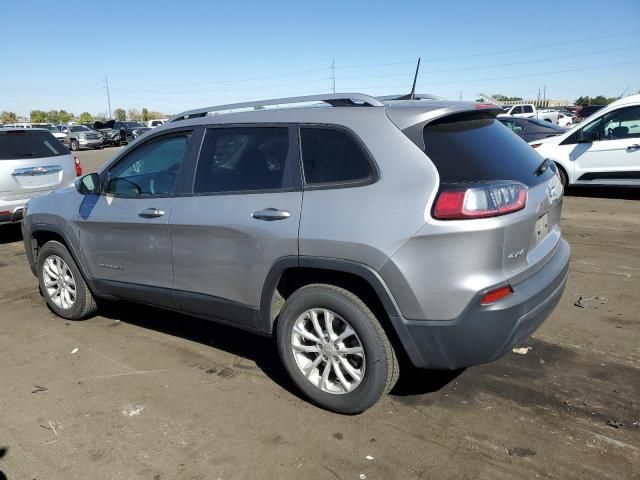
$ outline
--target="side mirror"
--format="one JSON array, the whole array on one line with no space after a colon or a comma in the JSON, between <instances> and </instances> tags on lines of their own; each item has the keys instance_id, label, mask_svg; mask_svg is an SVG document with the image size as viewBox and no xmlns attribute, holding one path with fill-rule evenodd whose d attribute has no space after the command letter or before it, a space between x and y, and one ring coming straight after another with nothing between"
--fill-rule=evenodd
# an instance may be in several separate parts
<instances>
[{"instance_id":1,"label":"side mirror","mask_svg":"<svg viewBox=\"0 0 640 480\"><path fill-rule=\"evenodd\" d=\"M597 131L593 131L589 132L581 131L579 144L580 143L591 143L595 141L599 141L600 140L600 136L598 132Z\"/></svg>"},{"instance_id":2,"label":"side mirror","mask_svg":"<svg viewBox=\"0 0 640 480\"><path fill-rule=\"evenodd\" d=\"M83 195L99 195L100 193L99 175L96 173L92 173L79 178L76 181L76 190Z\"/></svg>"}]
</instances>

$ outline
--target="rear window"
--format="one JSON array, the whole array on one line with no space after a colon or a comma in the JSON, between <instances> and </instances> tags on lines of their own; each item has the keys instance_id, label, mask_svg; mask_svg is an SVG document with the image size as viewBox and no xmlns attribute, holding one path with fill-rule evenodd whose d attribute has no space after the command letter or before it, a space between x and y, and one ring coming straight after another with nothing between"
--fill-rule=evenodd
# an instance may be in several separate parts
<instances>
[{"instance_id":1,"label":"rear window","mask_svg":"<svg viewBox=\"0 0 640 480\"><path fill-rule=\"evenodd\" d=\"M551 170L539 177L534 173L543 160L529 145L513 133L490 114L486 112L470 112L448 116L437 120L425 126L423 133L426 153L437 168L443 184L504 180L514 180L530 186L540 183L551 174Z\"/></svg>"},{"instance_id":2,"label":"rear window","mask_svg":"<svg viewBox=\"0 0 640 480\"><path fill-rule=\"evenodd\" d=\"M14 131L0 132L0 159L39 158L59 156L64 155L69 153L68 149L64 146L49 132L29 130Z\"/></svg>"}]
</instances>

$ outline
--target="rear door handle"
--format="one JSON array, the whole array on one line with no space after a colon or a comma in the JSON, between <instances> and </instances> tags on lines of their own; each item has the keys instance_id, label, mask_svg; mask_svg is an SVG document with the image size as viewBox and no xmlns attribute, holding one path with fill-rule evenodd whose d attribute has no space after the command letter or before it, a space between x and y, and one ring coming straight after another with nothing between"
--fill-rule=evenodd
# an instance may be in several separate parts
<instances>
[{"instance_id":1,"label":"rear door handle","mask_svg":"<svg viewBox=\"0 0 640 480\"><path fill-rule=\"evenodd\" d=\"M289 211L276 209L277 208L266 208L266 209L258 211L252 213L252 216L254 219L266 221L273 221L286 219L290 217L291 215Z\"/></svg>"},{"instance_id":2,"label":"rear door handle","mask_svg":"<svg viewBox=\"0 0 640 480\"><path fill-rule=\"evenodd\" d=\"M157 218L162 216L166 213L162 210L151 207L143 210L139 212L139 216L143 218Z\"/></svg>"},{"instance_id":3,"label":"rear door handle","mask_svg":"<svg viewBox=\"0 0 640 480\"><path fill-rule=\"evenodd\" d=\"M632 144L625 149L628 151L634 151L640 149L640 144Z\"/></svg>"}]
</instances>

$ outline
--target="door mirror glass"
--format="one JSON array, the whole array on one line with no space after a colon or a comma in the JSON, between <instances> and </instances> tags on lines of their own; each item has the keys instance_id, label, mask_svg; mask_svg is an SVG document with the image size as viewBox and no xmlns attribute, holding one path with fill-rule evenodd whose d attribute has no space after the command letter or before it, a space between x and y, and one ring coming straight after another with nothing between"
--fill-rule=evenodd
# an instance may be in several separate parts
<instances>
[{"instance_id":1,"label":"door mirror glass","mask_svg":"<svg viewBox=\"0 0 640 480\"><path fill-rule=\"evenodd\" d=\"M99 177L97 173L92 173L87 175L86 175L77 180L76 187L79 192L84 195L98 195L100 192L99 181Z\"/></svg>"}]
</instances>

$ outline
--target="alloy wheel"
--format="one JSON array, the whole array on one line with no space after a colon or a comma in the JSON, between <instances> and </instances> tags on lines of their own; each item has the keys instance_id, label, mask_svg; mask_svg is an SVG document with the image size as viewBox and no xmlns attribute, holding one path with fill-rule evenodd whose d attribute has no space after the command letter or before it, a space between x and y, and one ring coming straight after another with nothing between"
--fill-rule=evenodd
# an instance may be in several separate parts
<instances>
[{"instance_id":1,"label":"alloy wheel","mask_svg":"<svg viewBox=\"0 0 640 480\"><path fill-rule=\"evenodd\" d=\"M291 335L291 346L297 366L308 381L324 392L332 394L345 394L354 391L362 381L365 375L366 360L363 345L355 331L346 320L336 313L326 309L314 308L304 312L296 319Z\"/></svg>"},{"instance_id":2,"label":"alloy wheel","mask_svg":"<svg viewBox=\"0 0 640 480\"><path fill-rule=\"evenodd\" d=\"M43 276L44 288L47 294L57 307L64 309L68 309L72 308L76 300L76 283L72 272L69 267L63 259L56 255L51 255L44 260L43 271Z\"/></svg>"}]
</instances>

